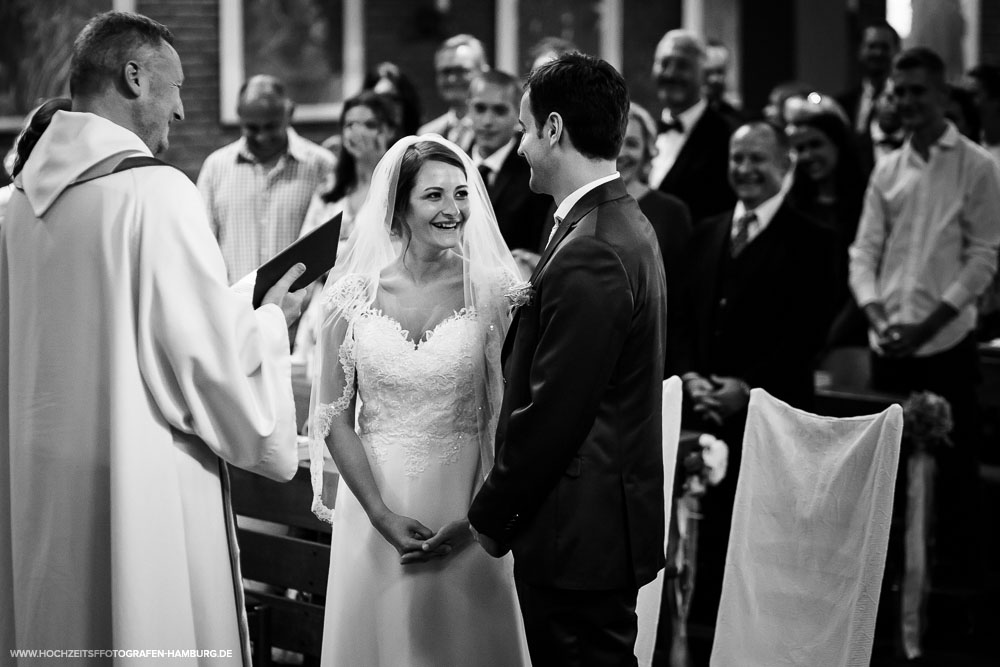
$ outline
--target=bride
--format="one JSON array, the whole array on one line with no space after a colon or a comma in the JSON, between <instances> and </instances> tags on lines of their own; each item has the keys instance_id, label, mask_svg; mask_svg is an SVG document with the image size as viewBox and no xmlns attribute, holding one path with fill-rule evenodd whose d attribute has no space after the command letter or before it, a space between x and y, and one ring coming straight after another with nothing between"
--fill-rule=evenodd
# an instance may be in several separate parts
<instances>
[{"instance_id":1,"label":"bride","mask_svg":"<svg viewBox=\"0 0 1000 667\"><path fill-rule=\"evenodd\" d=\"M482 180L469 158L454 145L434 135L402 138L376 166L369 194L357 214L354 232L324 291L324 320L319 331L310 418L310 448L315 514L334 525L324 627L322 665L519 665L527 663L522 624L516 602L510 556L497 561L473 544L466 516L472 497L492 465L492 443L502 391L500 351L509 320L511 290L516 288L518 270L501 237ZM344 483L339 485L334 513L322 503L323 446L330 450Z\"/></svg>"}]
</instances>

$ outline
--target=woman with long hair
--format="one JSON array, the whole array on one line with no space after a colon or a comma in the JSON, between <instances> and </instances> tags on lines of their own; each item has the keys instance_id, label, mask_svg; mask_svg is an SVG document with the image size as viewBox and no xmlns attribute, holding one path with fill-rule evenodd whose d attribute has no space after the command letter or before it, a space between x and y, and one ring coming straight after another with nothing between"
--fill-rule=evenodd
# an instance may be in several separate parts
<instances>
[{"instance_id":1,"label":"woman with long hair","mask_svg":"<svg viewBox=\"0 0 1000 667\"><path fill-rule=\"evenodd\" d=\"M786 103L787 122L786 129L796 156L795 182L789 194L790 202L800 210L836 232L839 246L838 277L840 306L828 339L828 347L866 344L866 322L856 305L848 285L848 247L854 241L861 213L866 183L844 111L830 98L813 93Z\"/></svg>"}]
</instances>

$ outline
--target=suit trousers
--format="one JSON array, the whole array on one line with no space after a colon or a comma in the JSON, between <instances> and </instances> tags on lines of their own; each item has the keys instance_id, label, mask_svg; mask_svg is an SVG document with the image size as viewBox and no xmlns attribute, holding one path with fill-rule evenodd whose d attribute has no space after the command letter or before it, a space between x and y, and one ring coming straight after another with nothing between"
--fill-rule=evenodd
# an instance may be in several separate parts
<instances>
[{"instance_id":1,"label":"suit trousers","mask_svg":"<svg viewBox=\"0 0 1000 667\"><path fill-rule=\"evenodd\" d=\"M586 591L559 589L528 584L515 576L515 582L524 624L532 664L556 667L634 667L637 663L633 648L637 637L637 617L635 612L638 588L603 591Z\"/></svg>"}]
</instances>

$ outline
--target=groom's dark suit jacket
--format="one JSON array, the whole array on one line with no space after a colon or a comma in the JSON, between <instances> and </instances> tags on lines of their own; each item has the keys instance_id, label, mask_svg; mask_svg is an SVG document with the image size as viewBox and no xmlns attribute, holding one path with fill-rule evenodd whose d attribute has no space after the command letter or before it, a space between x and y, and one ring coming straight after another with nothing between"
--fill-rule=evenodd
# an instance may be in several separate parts
<instances>
[{"instance_id":1,"label":"groom's dark suit jacket","mask_svg":"<svg viewBox=\"0 0 1000 667\"><path fill-rule=\"evenodd\" d=\"M516 576L526 583L563 589L604 590L628 588L650 582L664 563L664 514L661 429L662 363L665 355L666 291L663 265L654 231L619 178L590 191L572 208L532 276L533 302L518 309L503 349L505 391L497 432L495 466L470 508L469 519L478 531L513 547Z\"/></svg>"}]
</instances>

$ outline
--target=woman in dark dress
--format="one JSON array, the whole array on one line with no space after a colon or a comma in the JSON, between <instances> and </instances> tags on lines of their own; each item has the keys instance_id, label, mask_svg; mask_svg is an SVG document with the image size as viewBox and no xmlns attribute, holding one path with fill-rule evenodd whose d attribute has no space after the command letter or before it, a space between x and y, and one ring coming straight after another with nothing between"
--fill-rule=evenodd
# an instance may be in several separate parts
<instances>
[{"instance_id":1,"label":"woman in dark dress","mask_svg":"<svg viewBox=\"0 0 1000 667\"><path fill-rule=\"evenodd\" d=\"M828 339L828 347L851 345L866 346L866 321L855 304L848 285L848 247L854 241L861 213L866 184L844 111L830 98L813 93L786 106L788 123L786 129L796 155L795 182L789 194L790 201L797 209L836 231L840 251L839 274L841 307Z\"/></svg>"}]
</instances>

